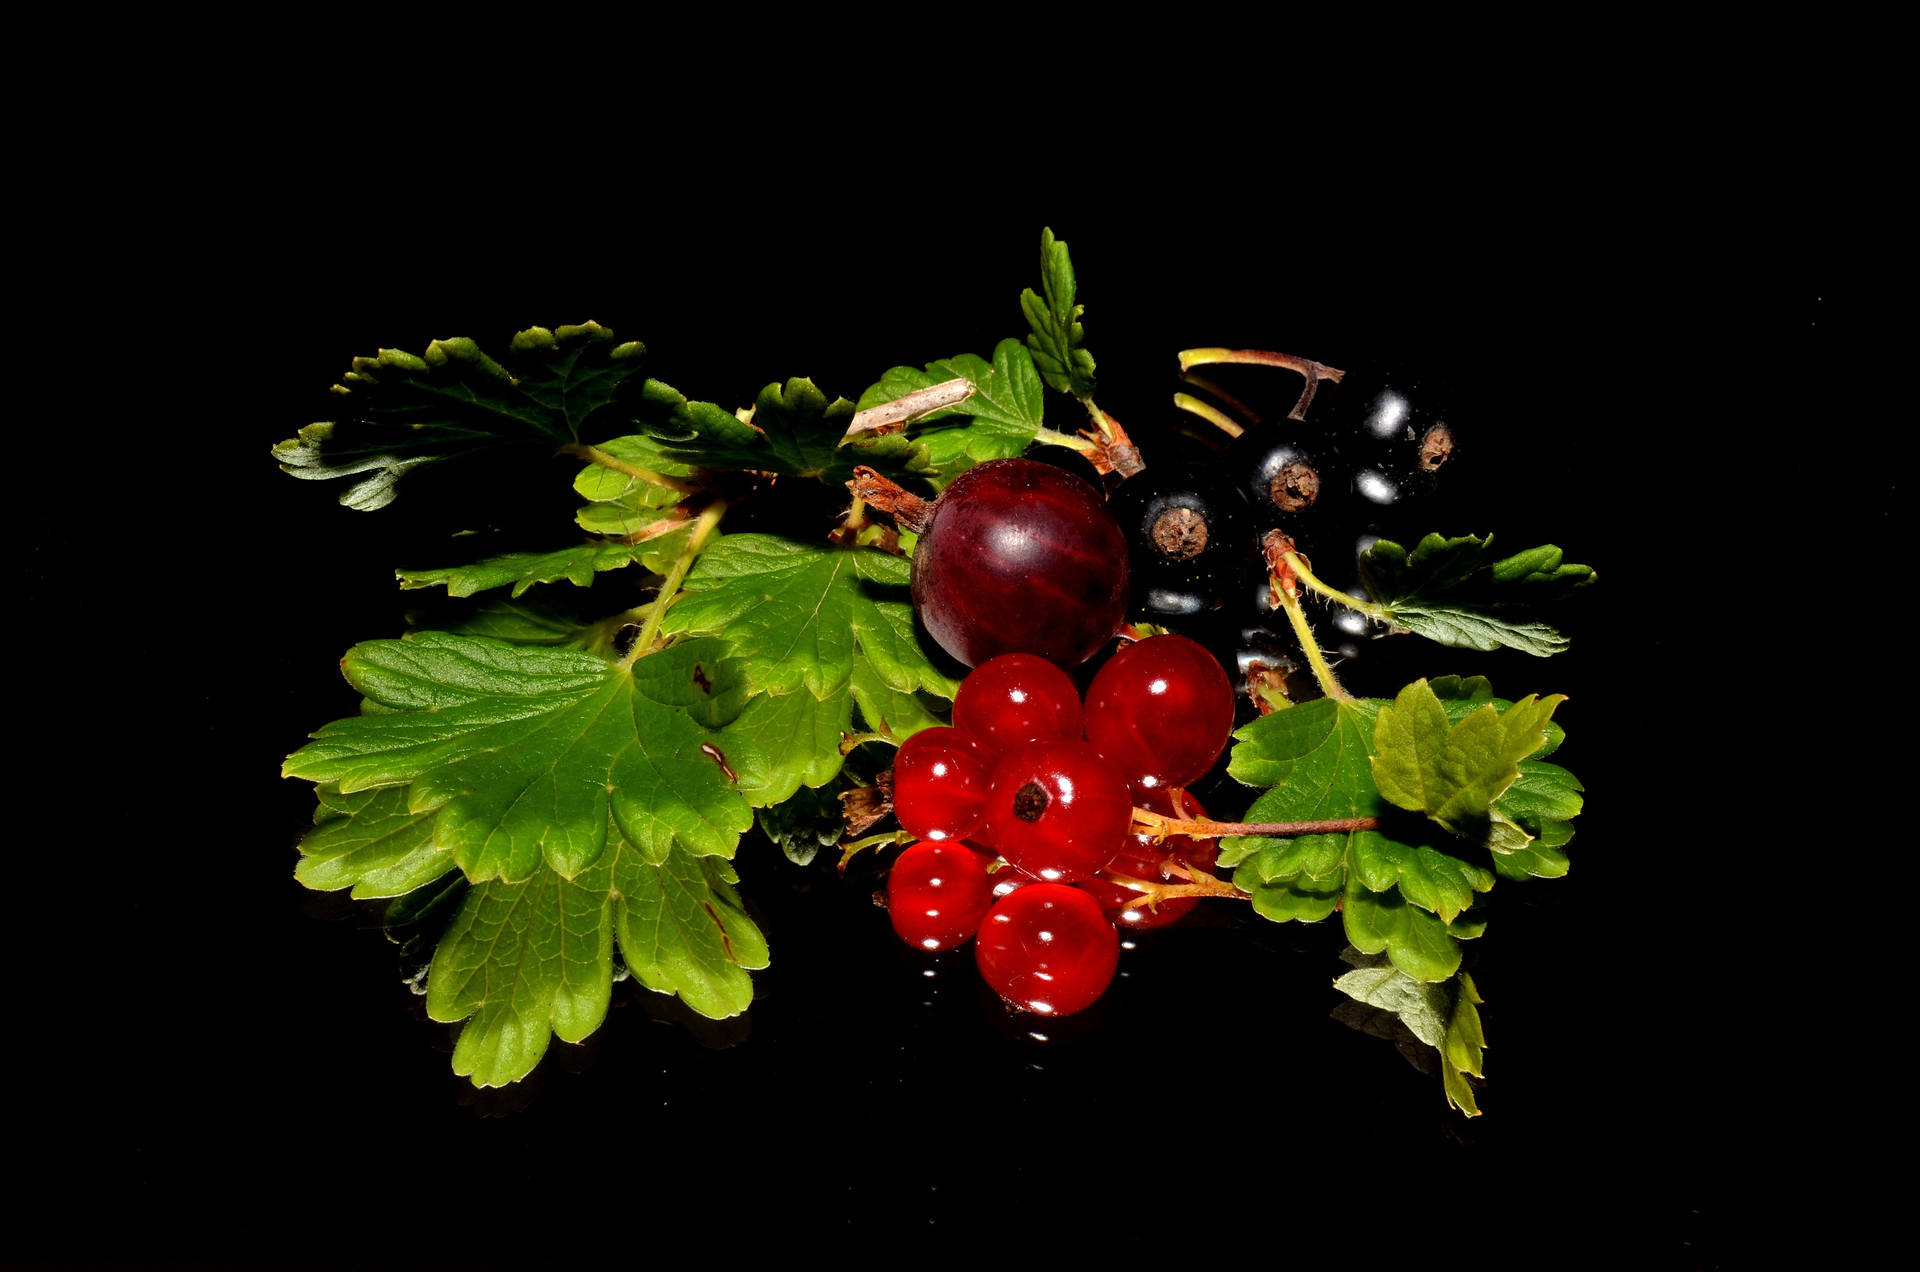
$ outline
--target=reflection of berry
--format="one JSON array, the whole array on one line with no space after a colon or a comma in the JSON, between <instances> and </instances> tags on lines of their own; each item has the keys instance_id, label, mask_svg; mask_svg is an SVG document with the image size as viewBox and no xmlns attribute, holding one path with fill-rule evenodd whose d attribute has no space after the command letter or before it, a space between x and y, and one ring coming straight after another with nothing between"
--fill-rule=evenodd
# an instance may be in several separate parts
<instances>
[{"instance_id":1,"label":"reflection of berry","mask_svg":"<svg viewBox=\"0 0 1920 1272\"><path fill-rule=\"evenodd\" d=\"M1092 896L1073 887L1038 882L1018 889L996 902L980 927L975 956L983 978L1000 996L1019 1008L1046 1015L1069 1015L1095 1003L1110 983L1117 967L1119 948L1118 933Z\"/></svg>"}]
</instances>

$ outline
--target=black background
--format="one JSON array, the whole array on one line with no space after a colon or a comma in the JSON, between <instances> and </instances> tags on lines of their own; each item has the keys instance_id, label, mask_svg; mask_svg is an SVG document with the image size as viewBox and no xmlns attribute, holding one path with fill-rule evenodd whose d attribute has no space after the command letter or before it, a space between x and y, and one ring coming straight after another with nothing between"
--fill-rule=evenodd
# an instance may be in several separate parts
<instances>
[{"instance_id":1,"label":"black background","mask_svg":"<svg viewBox=\"0 0 1920 1272\"><path fill-rule=\"evenodd\" d=\"M1710 584L1694 549L1761 474L1726 403L1757 342L1820 348L1832 324L1820 273L1756 280L1701 221L1666 218L1553 173L1424 195L1354 176L1371 194L1336 212L1310 199L1121 198L1090 186L1029 202L857 177L788 187L745 172L652 196L520 209L488 196L334 176L279 188L171 271L198 294L193 360L174 366L163 409L181 452L158 518L177 568L140 566L166 629L146 643L165 668L136 796L89 793L112 917L49 973L51 1038L13 1060L45 1197L104 1192L126 1220L115 1237L47 1224L46 1237L99 1251L389 1253L416 1247L464 1261L689 1227L718 1242L775 1250L886 1233L940 1241L1017 1231L1069 1240L1288 1244L1301 1233L1482 1248L1551 1222L1566 1239L1619 1243L1656 1261L1712 1267L1727 1237L1735 1025L1728 998L1701 985L1732 940L1709 916L1722 895L1690 813L1704 708L1648 724L1709 667L1749 658L1694 615ZM1022 331L1018 291L1035 283L1042 223L1071 243L1105 407L1129 422L1166 414L1177 349L1210 343L1280 348L1346 367L1407 369L1446 383L1464 442L1458 465L1494 500L1471 526L1515 546L1549 537L1602 575L1562 659L1484 659L1436 650L1426 671L1488 670L1502 694L1567 691L1565 760L1590 790L1566 880L1499 885L1471 954L1489 1043L1480 1120L1450 1113L1437 1078L1333 1019L1339 931L1224 917L1143 939L1102 1004L1036 1043L981 990L966 950L931 964L899 948L863 879L792 866L751 836L737 863L774 955L745 1022L689 1027L623 983L605 1028L583 1048L556 1044L535 1076L508 1092L478 1092L449 1072L450 1028L427 1021L370 909L303 892L290 876L311 797L276 771L309 730L354 708L335 661L356 640L397 634L406 608L390 570L447 559L399 510L359 515L273 470L267 447L332 409L326 392L353 355L465 333L497 351L517 328L594 319L650 345L653 371L691 395L733 404L792 374L853 398L886 367L978 350Z\"/></svg>"}]
</instances>

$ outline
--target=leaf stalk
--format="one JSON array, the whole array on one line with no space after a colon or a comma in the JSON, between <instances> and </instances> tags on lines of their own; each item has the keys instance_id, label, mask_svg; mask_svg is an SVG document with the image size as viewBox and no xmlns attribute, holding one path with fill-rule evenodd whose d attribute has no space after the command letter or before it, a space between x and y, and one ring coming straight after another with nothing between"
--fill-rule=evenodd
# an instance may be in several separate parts
<instances>
[{"instance_id":1,"label":"leaf stalk","mask_svg":"<svg viewBox=\"0 0 1920 1272\"><path fill-rule=\"evenodd\" d=\"M716 501L703 511L695 523L685 546L672 567L656 599L650 606L645 626L632 648L619 665L623 670L630 669L636 660L652 650L667 608L677 593L692 565L726 511L725 501Z\"/></svg>"}]
</instances>

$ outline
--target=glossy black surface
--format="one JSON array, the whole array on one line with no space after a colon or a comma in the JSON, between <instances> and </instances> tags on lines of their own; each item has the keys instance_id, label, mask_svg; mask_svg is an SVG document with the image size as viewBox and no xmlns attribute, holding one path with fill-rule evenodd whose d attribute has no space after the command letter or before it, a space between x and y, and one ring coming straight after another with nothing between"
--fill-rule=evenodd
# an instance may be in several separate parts
<instances>
[{"instance_id":1,"label":"glossy black surface","mask_svg":"<svg viewBox=\"0 0 1920 1272\"><path fill-rule=\"evenodd\" d=\"M103 918L19 947L49 993L14 1029L12 1097L30 1127L14 1152L35 1163L21 1209L50 1215L53 1198L101 1197L116 1215L114 1233L38 1225L34 1247L102 1252L366 1255L424 1248L456 1261L537 1245L561 1258L576 1227L598 1246L694 1217L710 1250L755 1256L873 1234L1032 1229L1109 1205L1117 1160L1176 1182L1167 1213L1198 1213L1221 1244L1257 1237L1270 1221L1342 1229L1399 1186L1460 1219L1469 1246L1551 1221L1565 1243L1612 1239L1674 1266L1726 1239L1726 1143L1750 1115L1724 1079L1738 1032L1727 1007L1689 982L1736 938L1707 914L1720 888L1692 836L1661 832L1687 801L1640 753L1629 712L1716 662L1714 629L1663 621L1698 584L1671 572L1665 545L1720 528L1721 510L1694 480L1724 446L1701 383L1700 316L1733 307L1715 281L1551 220L1517 229L1328 223L1330 251L1302 253L1256 218L1160 220L1060 205L995 214L859 210L804 226L722 211L630 214L621 250L558 229L538 253L483 214L424 196L414 209L367 202L230 249L215 296L224 366L175 383L169 428L194 428L208 458L152 491L168 536L206 564L189 580L157 560L134 568L153 586L233 589L229 624L189 607L144 645L166 682L139 711L138 799L89 790L69 890L110 897ZM506 1092L477 1092L448 1070L449 1028L426 1021L406 978L416 967L359 905L302 891L290 877L310 797L276 769L310 729L356 708L336 661L355 640L394 635L419 595L394 591L391 570L445 562L451 530L567 525L569 467L555 464L550 500L515 492L474 525L437 522L425 486L383 514L358 515L274 471L266 448L333 408L326 392L353 355L463 333L500 348L518 327L593 319L647 342L658 374L689 394L731 404L790 374L853 398L882 372L1018 336L1041 223L1071 242L1104 406L1131 426L1169 415L1177 349L1219 342L1281 349L1346 367L1393 366L1441 380L1473 439L1447 477L1486 509L1447 531L1494 531L1516 548L1548 537L1601 571L1600 590L1569 620L1575 651L1553 662L1422 649L1355 665L1358 690L1388 693L1403 673L1486 672L1500 692L1567 691L1565 761L1589 787L1569 879L1497 886L1471 954L1489 1040L1483 1119L1463 1121L1391 1044L1336 1022L1339 930L1270 925L1224 906L1124 949L1115 988L1087 1014L1045 1025L1007 1015L980 984L967 949L929 960L902 949L871 900L873 872L794 867L751 837L737 863L774 955L745 1020L701 1023L625 983L603 1030ZM1776 298L1781 332L1805 337L1816 289L1788 279ZM400 221L415 239L403 265L381 265L356 247ZM1630 372L1590 352L1625 329L1643 351ZM242 510L231 519L182 495L218 485ZM1236 389L1258 397L1283 374L1241 367ZM50 599L68 570L41 565L29 599ZM933 1135L938 1121L973 1125L971 1143ZM126 627L108 625L97 650L125 649ZM1730 330L1706 357L1739 358Z\"/></svg>"}]
</instances>

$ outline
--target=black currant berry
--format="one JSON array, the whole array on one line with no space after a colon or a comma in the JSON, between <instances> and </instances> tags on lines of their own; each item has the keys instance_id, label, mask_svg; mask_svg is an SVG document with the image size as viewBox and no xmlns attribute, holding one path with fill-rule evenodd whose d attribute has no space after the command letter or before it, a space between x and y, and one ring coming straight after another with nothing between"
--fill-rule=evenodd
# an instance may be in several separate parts
<instances>
[{"instance_id":1,"label":"black currant berry","mask_svg":"<svg viewBox=\"0 0 1920 1272\"><path fill-rule=\"evenodd\" d=\"M1351 372L1341 384L1325 386L1313 405L1311 419L1335 439L1349 459L1348 481L1357 503L1376 510L1421 500L1433 492L1443 473L1454 461L1456 440L1440 394L1433 385L1387 373Z\"/></svg>"},{"instance_id":2,"label":"black currant berry","mask_svg":"<svg viewBox=\"0 0 1920 1272\"><path fill-rule=\"evenodd\" d=\"M1227 447L1220 459L1221 468L1238 484L1251 508L1256 532L1278 527L1291 530L1330 521L1347 502L1347 485L1336 449L1315 437L1310 448L1301 438L1314 432L1312 426L1296 421L1263 421L1247 429Z\"/></svg>"},{"instance_id":3,"label":"black currant berry","mask_svg":"<svg viewBox=\"0 0 1920 1272\"><path fill-rule=\"evenodd\" d=\"M1177 629L1220 607L1238 592L1250 562L1249 545L1253 542L1244 495L1216 466L1190 463L1157 464L1122 484L1109 505L1131 548L1132 614Z\"/></svg>"}]
</instances>

